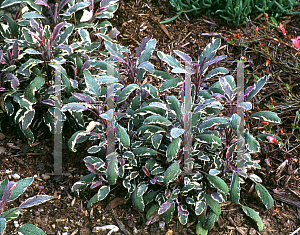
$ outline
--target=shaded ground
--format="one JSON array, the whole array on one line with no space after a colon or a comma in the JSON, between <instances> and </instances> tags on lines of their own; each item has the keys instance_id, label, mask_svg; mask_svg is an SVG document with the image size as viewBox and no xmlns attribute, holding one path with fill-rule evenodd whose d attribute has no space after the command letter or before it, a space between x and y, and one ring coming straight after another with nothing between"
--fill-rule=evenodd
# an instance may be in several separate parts
<instances>
[{"instance_id":1,"label":"shaded ground","mask_svg":"<svg viewBox=\"0 0 300 235\"><path fill-rule=\"evenodd\" d=\"M267 84L254 101L254 109L271 110L276 109L283 121L280 128L262 125L257 122L247 124L249 129L255 134L266 129L279 135L285 142L284 148L280 149L275 145L261 143L262 153L252 157L260 163L263 169L254 172L263 179L263 183L274 196L275 206L266 212L251 184L246 183L242 186L241 197L241 203L258 211L263 220L265 229L258 234L289 234L300 226L300 216L298 211L300 207L299 168L300 153L299 130L293 130L296 124L296 111L300 109L299 85L300 81L298 59L294 56L297 52L291 45L291 41L273 26L266 31L264 17L260 16L246 26L241 26L237 29L230 26L223 20L216 17L202 16L195 17L188 15L190 22L183 15L178 19L166 25L159 24L160 21L173 16L175 13L166 1L155 1L151 0L137 1L122 1L115 17L111 22L120 32L118 39L119 43L126 46L133 51L144 37L152 33L157 40L157 50L169 53L174 49L180 50L196 58L213 37L219 37L223 39L219 55L225 54L229 57L220 64L229 69L232 75L236 75L236 60L244 56L246 60L245 65L246 69L245 76L247 86L255 82L254 74L260 77L266 74L271 75ZM5 122L2 127L5 138L0 140L0 147L6 147L6 152L1 154L0 163L0 180L17 172L22 178L37 175L34 183L22 197L14 202L15 206L30 196L43 193L56 196L53 201L33 208L25 212L20 223L33 223L49 234L90 234L94 226L116 225L125 230L116 234L129 234L195 234L196 221L189 217L188 226L182 226L175 219L162 230L160 230L158 221L145 227L145 214L138 213L132 206L130 201L117 207L113 210L105 209L108 203L114 199L122 197L122 191L117 188L103 201L96 204L92 211L86 211L86 205L88 201L96 191L87 190L86 195L76 198L70 190L71 186L83 175L88 173L82 159L86 156L87 144L78 146L78 152L72 153L65 148L63 159L63 171L69 174L61 176L47 176L43 175L53 171L53 137L48 132L46 128L40 131L40 135L32 148L28 147L25 141L20 140ZM240 208L228 203L224 203L219 221L209 234L257 234L255 224L243 214ZM294 38L300 34L300 25L299 16L277 18L285 27L287 34ZM153 55L153 62L158 69L164 65ZM255 41L254 30L259 25L259 40ZM6 234L12 234L13 228L13 223L9 223ZM231 35L232 40L223 41L227 35ZM283 168L277 169L283 163L287 163ZM233 34L239 34L239 39L235 38ZM70 137L70 133L66 132L66 137ZM289 109L284 110L289 105Z\"/></svg>"}]
</instances>

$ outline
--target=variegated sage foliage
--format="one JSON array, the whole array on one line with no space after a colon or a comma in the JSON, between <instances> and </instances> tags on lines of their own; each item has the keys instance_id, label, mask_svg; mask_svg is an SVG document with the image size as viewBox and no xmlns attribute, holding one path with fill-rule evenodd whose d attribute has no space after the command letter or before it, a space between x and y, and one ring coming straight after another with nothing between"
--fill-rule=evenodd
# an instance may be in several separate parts
<instances>
[{"instance_id":1,"label":"variegated sage foliage","mask_svg":"<svg viewBox=\"0 0 300 235\"><path fill-rule=\"evenodd\" d=\"M27 138L30 144L33 143L36 132L42 123L48 126L51 133L56 133L57 125L58 119L55 115L54 107L57 103L58 96L62 96L63 102L68 102L72 94L84 88L84 71L88 69L99 70L95 61L102 54L107 55L99 50L104 47L100 34L112 38L118 35L118 31L104 18L112 18L118 6L117 0L89 1L76 3L72 0L63 0L52 5L45 0L25 1L21 3L23 7L15 19L5 14L6 22L0 24L0 32L5 44L1 44L0 57L0 100L1 104L0 117L0 124L8 116L11 124L19 128ZM82 115L75 111L67 114L74 129L82 128ZM9 7L14 4L19 4L20 0L7 0L2 3L1 8ZM59 119L64 122L68 117L63 113Z\"/></svg>"},{"instance_id":2,"label":"variegated sage foliage","mask_svg":"<svg viewBox=\"0 0 300 235\"><path fill-rule=\"evenodd\" d=\"M225 57L214 57L221 41L217 39L208 45L199 57L198 63L193 65L192 78L191 132L192 136L191 149L191 156L186 160L184 156L185 114L184 101L172 95L167 97L163 91L175 88L184 82L183 78L171 76L168 72L143 68L152 76L160 77L164 80L158 89L154 86L142 97L143 86L134 86L134 89L127 89L131 84L116 92L116 115L115 119L116 153L116 158L112 161L111 155L106 156L105 130L101 124L101 119L96 122L91 122L83 135L88 135L95 144L87 151L91 154L98 152L98 156L89 156L84 158L85 164L91 173L81 179L73 185L72 190L77 193L90 187L101 186L97 193L88 201L88 207L105 198L113 187L121 186L127 188L126 200L131 198L133 205L141 211L147 210L147 219L156 212L163 217L166 222L170 222L175 213L182 225L186 225L190 217L198 216L197 234L207 234L208 230L212 229L221 212L220 204L230 199L234 203L241 207L246 214L256 221L259 231L263 228L262 222L257 212L246 206L240 204L240 184L250 180L256 184L255 188L263 203L268 210L273 204L273 199L261 183L261 179L255 174L246 171L251 168L261 168L258 164L251 159L251 153L260 152L259 143L253 135L245 128L239 128L242 124L241 118L237 113L239 108L247 110L252 108L250 100L256 95L266 82L267 78L263 77L252 86L245 90L244 101L236 106L237 92L236 82L231 75L222 76L228 72L225 68L216 68L206 74L205 78L209 79L214 76L219 76L219 81L214 84L207 90L201 87L201 79L209 65ZM172 67L173 72L186 74L187 72L175 58L158 52L158 56ZM280 119L274 112L262 111L253 114L249 117L265 120L269 122L280 123ZM75 144L81 142L81 137L76 134L69 141L70 148L74 148ZM146 38L141 55L145 54L152 39ZM177 51L176 54L185 60L191 60L186 54ZM256 137L266 142L268 134L261 134ZM186 174L185 169L185 163L191 164L191 171ZM124 58L120 52L117 60L124 63ZM105 112L99 115L104 119L110 115ZM121 47L116 44L114 51ZM140 67L137 62L133 68ZM131 96L135 90L136 96ZM279 141L280 137L274 136Z\"/></svg>"},{"instance_id":3,"label":"variegated sage foliage","mask_svg":"<svg viewBox=\"0 0 300 235\"><path fill-rule=\"evenodd\" d=\"M18 207L12 208L6 211L5 212L5 207L11 202L15 200L31 185L33 181L33 177L29 177L18 181L19 182L10 181L6 177L0 184L0 233L1 235L5 233L7 222L12 221L10 220L16 219L23 215L23 210L30 207L41 204L53 198L52 196L44 195L37 195L30 198L21 203ZM40 229L32 224L24 224L17 229L19 235L20 234L27 235L31 234L42 235L47 235ZM10 231L11 233L14 231Z\"/></svg>"}]
</instances>

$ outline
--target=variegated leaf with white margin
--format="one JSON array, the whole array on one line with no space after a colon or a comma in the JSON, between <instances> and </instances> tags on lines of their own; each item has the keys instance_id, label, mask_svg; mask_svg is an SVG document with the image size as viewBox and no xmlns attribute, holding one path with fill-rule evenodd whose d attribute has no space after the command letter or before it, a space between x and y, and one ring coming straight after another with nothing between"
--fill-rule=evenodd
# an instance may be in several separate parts
<instances>
[{"instance_id":1,"label":"variegated leaf with white margin","mask_svg":"<svg viewBox=\"0 0 300 235\"><path fill-rule=\"evenodd\" d=\"M251 115L250 118L260 119L261 120L267 122L272 122L280 124L281 122L281 120L275 112L267 111L260 111L258 112L257 112Z\"/></svg>"},{"instance_id":2,"label":"variegated leaf with white margin","mask_svg":"<svg viewBox=\"0 0 300 235\"><path fill-rule=\"evenodd\" d=\"M172 137L172 138L176 138L182 135L185 131L184 129L180 128L172 128L170 133Z\"/></svg>"}]
</instances>

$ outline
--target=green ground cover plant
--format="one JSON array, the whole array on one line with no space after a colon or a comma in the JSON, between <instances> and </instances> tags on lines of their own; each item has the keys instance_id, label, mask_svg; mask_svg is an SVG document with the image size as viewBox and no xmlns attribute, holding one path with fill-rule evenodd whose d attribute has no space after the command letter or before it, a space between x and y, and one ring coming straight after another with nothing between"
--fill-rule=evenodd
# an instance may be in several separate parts
<instances>
[{"instance_id":1,"label":"green ground cover plant","mask_svg":"<svg viewBox=\"0 0 300 235\"><path fill-rule=\"evenodd\" d=\"M175 19L183 13L193 12L196 14L203 13L203 12L214 15L216 14L223 18L227 21L233 23L236 27L241 23L247 22L249 14L254 13L263 13L268 12L277 16L280 14L291 14L294 7L298 6L299 2L295 0L284 1L284 0L244 0L214 0L170 0L170 4L176 9L177 13L174 17L161 22L162 23L167 23Z\"/></svg>"}]
</instances>

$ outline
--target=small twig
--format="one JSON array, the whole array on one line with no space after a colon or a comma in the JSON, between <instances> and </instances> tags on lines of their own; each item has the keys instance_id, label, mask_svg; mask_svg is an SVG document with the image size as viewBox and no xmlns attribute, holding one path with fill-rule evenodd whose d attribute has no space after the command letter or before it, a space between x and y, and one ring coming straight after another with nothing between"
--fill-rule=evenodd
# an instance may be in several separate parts
<instances>
[{"instance_id":1,"label":"small twig","mask_svg":"<svg viewBox=\"0 0 300 235\"><path fill-rule=\"evenodd\" d=\"M300 226L299 228L294 231L295 232L290 233L290 235L294 235L298 233L300 230Z\"/></svg>"}]
</instances>

